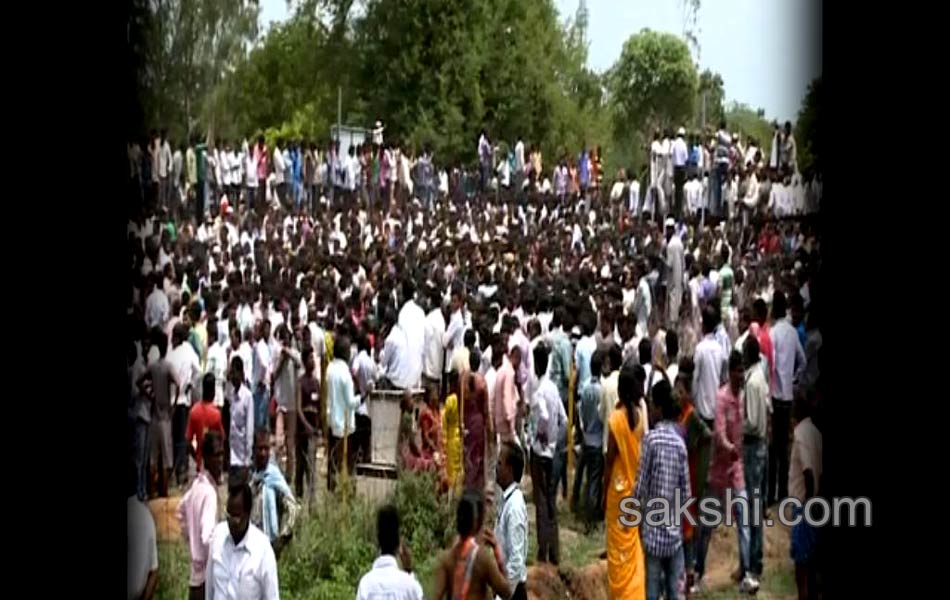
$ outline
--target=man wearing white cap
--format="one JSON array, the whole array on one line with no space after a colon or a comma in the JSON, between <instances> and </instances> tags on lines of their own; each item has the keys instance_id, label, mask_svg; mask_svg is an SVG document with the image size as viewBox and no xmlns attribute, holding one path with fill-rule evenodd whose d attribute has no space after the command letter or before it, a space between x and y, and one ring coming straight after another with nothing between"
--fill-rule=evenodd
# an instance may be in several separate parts
<instances>
[{"instance_id":1,"label":"man wearing white cap","mask_svg":"<svg viewBox=\"0 0 950 600\"><path fill-rule=\"evenodd\" d=\"M665 224L665 231L667 240L666 251L666 262L668 277L667 283L668 295L667 303L668 311L668 322L671 327L678 322L681 302L683 295L684 272L685 268L683 243L679 236L675 234L675 222L673 218L667 218Z\"/></svg>"},{"instance_id":2,"label":"man wearing white cap","mask_svg":"<svg viewBox=\"0 0 950 600\"><path fill-rule=\"evenodd\" d=\"M672 156L674 183L675 188L673 212L678 218L682 216L684 191L684 186L686 179L686 173L689 151L685 139L685 129L681 126L677 132L676 138L673 143L671 152Z\"/></svg>"}]
</instances>

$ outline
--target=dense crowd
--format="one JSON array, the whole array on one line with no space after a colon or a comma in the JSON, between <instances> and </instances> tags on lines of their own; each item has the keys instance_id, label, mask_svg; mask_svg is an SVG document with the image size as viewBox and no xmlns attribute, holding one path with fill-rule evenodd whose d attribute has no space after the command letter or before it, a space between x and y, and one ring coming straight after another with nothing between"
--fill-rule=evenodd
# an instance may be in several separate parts
<instances>
[{"instance_id":1,"label":"dense crowd","mask_svg":"<svg viewBox=\"0 0 950 600\"><path fill-rule=\"evenodd\" d=\"M528 510L518 484L528 470L537 518L538 561L559 563L557 495L568 496L567 452L575 453L572 506L593 531L605 526L611 597L680 598L701 590L710 529L674 531L621 525L619 503L627 496L720 495L728 488L773 505L789 494L810 497L820 492L820 435L809 415L818 407L819 245L814 215L821 202L820 174L799 174L790 126L776 130L770 157L724 128L687 137L684 129L655 135L648 168L622 170L612 182L604 177L602 151L585 149L545 171L540 150L494 145L483 131L476 150L477 170L439 165L426 147L416 157L399 143L384 144L380 122L369 140L340 156L338 141L321 149L303 141L195 143L174 151L163 133L130 145L129 421L134 471L129 523L147 497L168 496L171 483L186 489L178 512L192 557L190 580L193 597L233 598L236 585L254 597L277 597L276 557L290 538L303 498L314 499L317 446L326 447L328 487L333 490L345 460L348 472L370 458L368 396L378 389L405 393L398 430L399 468L435 472L442 492L459 498L459 540L440 562L436 591L458 597L483 598L487 584L501 597L525 597ZM380 557L359 597L394 586L420 598L421 588L397 568L398 518L388 507L380 513ZM763 530L738 527L740 591L755 593L763 572ZM805 526L792 535L799 589L814 590L814 533ZM227 524L217 524L216 485L228 482ZM488 531L486 503L497 511L496 527ZM797 426L790 437L793 402ZM189 482L190 457L197 473Z\"/></svg>"}]
</instances>

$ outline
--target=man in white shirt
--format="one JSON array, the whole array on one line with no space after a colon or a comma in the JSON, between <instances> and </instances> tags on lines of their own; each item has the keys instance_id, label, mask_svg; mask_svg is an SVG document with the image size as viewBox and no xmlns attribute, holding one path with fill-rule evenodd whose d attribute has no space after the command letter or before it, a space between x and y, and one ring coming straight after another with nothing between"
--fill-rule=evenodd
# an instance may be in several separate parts
<instances>
[{"instance_id":1,"label":"man in white shirt","mask_svg":"<svg viewBox=\"0 0 950 600\"><path fill-rule=\"evenodd\" d=\"M688 159L688 148L684 138L685 136L685 129L681 127L677 130L677 135L672 144L671 150L673 169L673 175L675 188L673 212L678 218L682 216L684 193L684 186L686 179L686 171Z\"/></svg>"},{"instance_id":2,"label":"man in white shirt","mask_svg":"<svg viewBox=\"0 0 950 600\"><path fill-rule=\"evenodd\" d=\"M703 193L703 187L700 181L697 173L693 173L684 187L686 202L686 209L691 217L695 217L699 212L707 210L707 199Z\"/></svg>"},{"instance_id":3,"label":"man in white shirt","mask_svg":"<svg viewBox=\"0 0 950 600\"><path fill-rule=\"evenodd\" d=\"M715 337L715 330L718 323L717 311L712 307L707 307L702 314L702 327L704 338L696 347L694 353L694 370L692 386L694 405L701 418L712 428L714 424L716 412L716 401L718 390L727 377L727 358L724 354L722 347Z\"/></svg>"},{"instance_id":4,"label":"man in white shirt","mask_svg":"<svg viewBox=\"0 0 950 600\"><path fill-rule=\"evenodd\" d=\"M495 541L500 545L505 564L504 569L506 578L514 591L512 599L526 599L526 593L528 541L528 518L525 500L519 485L524 471L524 452L514 441L507 441L501 447L498 457L496 482L502 491L494 534Z\"/></svg>"},{"instance_id":5,"label":"man in white shirt","mask_svg":"<svg viewBox=\"0 0 950 600\"><path fill-rule=\"evenodd\" d=\"M328 365L326 378L329 431L328 447L330 458L328 465L328 488L331 492L335 490L337 474L341 466L343 458L343 440L355 431L355 413L360 404L360 398L354 391L353 377L349 366L350 352L350 339L342 334L334 340L334 360ZM347 472L351 474L355 455L352 439L347 444Z\"/></svg>"},{"instance_id":6,"label":"man in white shirt","mask_svg":"<svg viewBox=\"0 0 950 600\"><path fill-rule=\"evenodd\" d=\"M422 587L412 572L411 556L406 545L400 543L399 519L396 507L387 504L379 510L377 517L377 539L381 554L373 563L372 570L365 574L360 580L357 592L357 600L422 600L423 596ZM398 551L405 570L399 568L396 557Z\"/></svg>"},{"instance_id":7,"label":"man in white shirt","mask_svg":"<svg viewBox=\"0 0 950 600\"><path fill-rule=\"evenodd\" d=\"M441 304L441 297L436 290L430 294L430 304L431 310L425 319L424 332L424 354L422 380L423 386L426 391L426 398L434 391L436 395L440 394L440 389L445 358L445 350L443 342L443 338L446 331L446 326Z\"/></svg>"},{"instance_id":8,"label":"man in white shirt","mask_svg":"<svg viewBox=\"0 0 950 600\"><path fill-rule=\"evenodd\" d=\"M409 383L411 387L418 387L424 367L426 315L422 308L415 302L415 286L411 279L405 278L402 288L404 303L398 315L398 324L406 334L408 349L407 358L410 366Z\"/></svg>"},{"instance_id":9,"label":"man in white shirt","mask_svg":"<svg viewBox=\"0 0 950 600\"><path fill-rule=\"evenodd\" d=\"M255 429L269 428L268 412L270 395L270 389L272 366L272 353L269 341L270 340L271 322L265 318L260 326L256 343L254 347L252 376L251 381L254 398Z\"/></svg>"},{"instance_id":10,"label":"man in white shirt","mask_svg":"<svg viewBox=\"0 0 950 600\"><path fill-rule=\"evenodd\" d=\"M666 248L667 288L668 292L667 305L668 309L667 322L674 326L678 322L684 287L684 277L685 265L684 248L681 238L675 234L675 222L672 218L668 218L665 223L667 243Z\"/></svg>"},{"instance_id":11,"label":"man in white shirt","mask_svg":"<svg viewBox=\"0 0 950 600\"><path fill-rule=\"evenodd\" d=\"M778 291L773 294L772 305L772 316L774 321L768 333L773 346L773 362L771 388L773 410L772 415L772 437L769 450L768 487L768 506L787 497L788 485L789 459L788 434L791 422L792 404L796 382L800 381L805 365L805 356L797 332L786 317L787 303L784 293Z\"/></svg>"},{"instance_id":12,"label":"man in white shirt","mask_svg":"<svg viewBox=\"0 0 950 600\"><path fill-rule=\"evenodd\" d=\"M563 404L556 386L547 374L548 352L546 346L540 345L534 349L533 358L535 373L539 379L537 390L531 398L530 413L534 434L531 445L531 467L534 492L538 533L538 561L557 565L559 561L559 540L556 501L557 484L554 480L553 469L553 461L560 430L566 426L566 417Z\"/></svg>"},{"instance_id":13,"label":"man in white shirt","mask_svg":"<svg viewBox=\"0 0 950 600\"><path fill-rule=\"evenodd\" d=\"M456 348L462 348L465 324L462 312L463 304L462 294L460 290L453 290L451 297L451 316L450 321L442 340L447 355L451 358ZM450 361L446 360L444 366L444 373L448 373L450 368Z\"/></svg>"},{"instance_id":14,"label":"man in white shirt","mask_svg":"<svg viewBox=\"0 0 950 600\"><path fill-rule=\"evenodd\" d=\"M283 204L286 200L285 170L286 166L283 156L283 152L281 148L283 145L283 140L279 139L274 148L272 161L274 177L274 181L277 187L278 201Z\"/></svg>"},{"instance_id":15,"label":"man in white shirt","mask_svg":"<svg viewBox=\"0 0 950 600\"><path fill-rule=\"evenodd\" d=\"M516 194L520 194L523 187L525 170L526 166L525 159L525 151L524 142L519 134L514 153L515 157L514 172L512 175L512 185Z\"/></svg>"},{"instance_id":16,"label":"man in white shirt","mask_svg":"<svg viewBox=\"0 0 950 600\"><path fill-rule=\"evenodd\" d=\"M227 379L227 373L228 369L227 360L227 347L225 341L226 337L222 336L218 328L219 321L212 317L208 322L208 335L210 340L215 340L209 346L207 354L206 369L206 373L211 373L215 378L215 388L214 405L220 409L224 404L224 390Z\"/></svg>"},{"instance_id":17,"label":"man in white shirt","mask_svg":"<svg viewBox=\"0 0 950 600\"><path fill-rule=\"evenodd\" d=\"M169 299L162 289L162 279L161 275L156 274L148 279L148 289L152 291L147 295L146 302L145 319L146 325L149 330L156 327L164 329L170 315Z\"/></svg>"},{"instance_id":18,"label":"man in white shirt","mask_svg":"<svg viewBox=\"0 0 950 600\"><path fill-rule=\"evenodd\" d=\"M258 170L259 164L259 160L263 158L257 148L251 148L245 139L243 147L245 170L246 202L249 209L254 208L254 201L257 197L259 182Z\"/></svg>"},{"instance_id":19,"label":"man in white shirt","mask_svg":"<svg viewBox=\"0 0 950 600\"><path fill-rule=\"evenodd\" d=\"M253 457L254 415L253 397L246 384L245 363L241 356L232 356L231 362L228 387L230 418L228 439L229 445L229 462L228 479L229 485L233 485L246 482L248 477Z\"/></svg>"},{"instance_id":20,"label":"man in white shirt","mask_svg":"<svg viewBox=\"0 0 950 600\"><path fill-rule=\"evenodd\" d=\"M279 590L276 558L270 542L265 534L250 522L250 514L252 506L252 493L248 484L230 488L227 504L227 520L217 525L213 531L206 581L206 600L278 600Z\"/></svg>"},{"instance_id":21,"label":"man in white shirt","mask_svg":"<svg viewBox=\"0 0 950 600\"><path fill-rule=\"evenodd\" d=\"M182 485L186 477L188 465L187 443L185 439L185 434L192 402L192 394L198 390L198 381L202 374L199 358L192 345L187 341L189 333L187 324L180 323L174 327L172 338L173 344L173 350L167 354L167 358L180 385L174 404L172 426L172 430L174 457L174 467L178 484Z\"/></svg>"},{"instance_id":22,"label":"man in white shirt","mask_svg":"<svg viewBox=\"0 0 950 600\"><path fill-rule=\"evenodd\" d=\"M380 359L381 361L380 378L386 382L391 389L407 390L412 388L411 375L412 366L409 355L410 353L407 333L397 321L390 306L384 317L384 326L388 326L388 331Z\"/></svg>"},{"instance_id":23,"label":"man in white shirt","mask_svg":"<svg viewBox=\"0 0 950 600\"><path fill-rule=\"evenodd\" d=\"M162 130L158 152L158 171L161 206L169 207L172 180L171 175L173 157L166 130Z\"/></svg>"}]
</instances>

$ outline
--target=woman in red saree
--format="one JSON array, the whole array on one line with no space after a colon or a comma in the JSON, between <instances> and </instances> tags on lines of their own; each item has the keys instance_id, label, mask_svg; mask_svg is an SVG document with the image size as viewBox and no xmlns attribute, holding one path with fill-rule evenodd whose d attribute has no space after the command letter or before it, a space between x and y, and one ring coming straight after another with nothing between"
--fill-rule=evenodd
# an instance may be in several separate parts
<instances>
[{"instance_id":1,"label":"woman in red saree","mask_svg":"<svg viewBox=\"0 0 950 600\"><path fill-rule=\"evenodd\" d=\"M488 398L487 385L484 378L478 371L480 364L480 354L477 350L470 353L469 364L470 369L463 382L464 394L463 411L464 489L484 490L485 485L485 462L486 426L489 422L488 415Z\"/></svg>"}]
</instances>

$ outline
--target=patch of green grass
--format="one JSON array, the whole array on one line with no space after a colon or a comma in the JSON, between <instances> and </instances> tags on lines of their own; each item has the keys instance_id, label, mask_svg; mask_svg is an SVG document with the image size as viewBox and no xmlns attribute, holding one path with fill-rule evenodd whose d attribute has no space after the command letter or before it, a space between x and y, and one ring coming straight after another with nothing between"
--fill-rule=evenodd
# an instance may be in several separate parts
<instances>
[{"instance_id":1,"label":"patch of green grass","mask_svg":"<svg viewBox=\"0 0 950 600\"><path fill-rule=\"evenodd\" d=\"M188 596L188 580L190 573L190 561L187 547L183 541L177 542L162 542L158 544L159 562L159 581L156 591L156 600L179 600Z\"/></svg>"}]
</instances>

